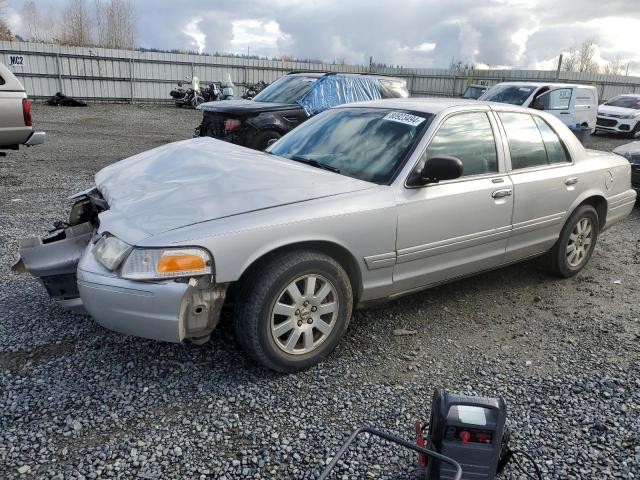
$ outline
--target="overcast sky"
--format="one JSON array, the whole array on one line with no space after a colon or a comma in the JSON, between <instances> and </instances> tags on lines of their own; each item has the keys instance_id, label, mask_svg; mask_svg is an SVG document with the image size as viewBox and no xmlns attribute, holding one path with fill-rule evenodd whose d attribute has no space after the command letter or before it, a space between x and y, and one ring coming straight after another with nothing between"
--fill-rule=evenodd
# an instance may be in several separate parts
<instances>
[{"instance_id":1,"label":"overcast sky","mask_svg":"<svg viewBox=\"0 0 640 480\"><path fill-rule=\"evenodd\" d=\"M330 61L343 59L349 63L367 63L371 55L376 62L415 67L447 67L452 60L475 63L480 66L526 68L554 68L553 61L560 52L591 38L598 44L597 58L603 61L617 58L632 62L630 73L640 74L640 0L325 0L275 0L259 1L237 0L210 2L203 0L134 0L136 8L137 42L141 47L182 48L211 52L251 53L270 57L285 55ZM8 0L13 28L20 33L23 0ZM38 8L45 13L64 5L66 0L37 0Z\"/></svg>"}]
</instances>

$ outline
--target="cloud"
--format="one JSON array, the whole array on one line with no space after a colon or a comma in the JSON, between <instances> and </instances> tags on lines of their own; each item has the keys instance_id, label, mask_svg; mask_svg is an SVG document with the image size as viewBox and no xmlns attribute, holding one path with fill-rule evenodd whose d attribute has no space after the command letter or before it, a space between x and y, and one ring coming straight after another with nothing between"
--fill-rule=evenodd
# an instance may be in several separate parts
<instances>
[{"instance_id":1,"label":"cloud","mask_svg":"<svg viewBox=\"0 0 640 480\"><path fill-rule=\"evenodd\" d=\"M192 44L197 52L201 53L205 50L206 44L206 35L200 29L199 25L202 21L201 17L190 20L185 26L183 32L186 36L192 38Z\"/></svg>"},{"instance_id":2,"label":"cloud","mask_svg":"<svg viewBox=\"0 0 640 480\"><path fill-rule=\"evenodd\" d=\"M196 0L136 0L139 45L147 47L201 49L208 52L225 52L246 53L248 47L251 53L272 57L285 55L329 61L341 59L351 63L368 63L370 56L376 62L414 67L447 67L453 60L483 65L528 68L551 64L558 54L589 39L594 39L604 60L617 58L640 65L640 51L637 47L636 32L640 30L640 8L633 8L634 0L404 0L400 5L384 0L264 0L260 1L238 0L213 4ZM38 0L38 6L62 8L66 0ZM9 0L10 7L19 14L24 0Z\"/></svg>"}]
</instances>

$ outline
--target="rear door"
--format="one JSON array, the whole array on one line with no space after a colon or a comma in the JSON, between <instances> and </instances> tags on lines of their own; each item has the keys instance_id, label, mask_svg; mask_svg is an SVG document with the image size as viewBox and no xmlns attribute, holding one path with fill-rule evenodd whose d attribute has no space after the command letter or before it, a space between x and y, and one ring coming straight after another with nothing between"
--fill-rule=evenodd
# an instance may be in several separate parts
<instances>
[{"instance_id":1,"label":"rear door","mask_svg":"<svg viewBox=\"0 0 640 480\"><path fill-rule=\"evenodd\" d=\"M581 125L585 124L594 130L597 118L597 100L594 89L577 87L574 102L574 115L577 123Z\"/></svg>"},{"instance_id":2,"label":"rear door","mask_svg":"<svg viewBox=\"0 0 640 480\"><path fill-rule=\"evenodd\" d=\"M0 64L0 148L14 147L23 143L29 138L32 128L25 125L24 119L22 101L27 97L24 88L11 72L7 68Z\"/></svg>"},{"instance_id":3,"label":"rear door","mask_svg":"<svg viewBox=\"0 0 640 480\"><path fill-rule=\"evenodd\" d=\"M505 171L502 146L496 139L497 124L491 112L479 110L451 114L443 119L415 168L420 169L426 159L442 155L453 155L463 161L463 176L457 179L413 188L405 186L397 192L398 225L397 230L397 263L394 269L394 285L398 292L426 286L498 266L503 260L510 230L513 202L511 181Z\"/></svg>"},{"instance_id":4,"label":"rear door","mask_svg":"<svg viewBox=\"0 0 640 480\"><path fill-rule=\"evenodd\" d=\"M551 248L557 239L561 230L569 207L586 187L572 160L570 153L550 124L540 116L530 113L498 111L497 116L505 133L508 162L509 175L513 184L514 201L512 233L507 245L505 261L508 262L545 252Z\"/></svg>"}]
</instances>

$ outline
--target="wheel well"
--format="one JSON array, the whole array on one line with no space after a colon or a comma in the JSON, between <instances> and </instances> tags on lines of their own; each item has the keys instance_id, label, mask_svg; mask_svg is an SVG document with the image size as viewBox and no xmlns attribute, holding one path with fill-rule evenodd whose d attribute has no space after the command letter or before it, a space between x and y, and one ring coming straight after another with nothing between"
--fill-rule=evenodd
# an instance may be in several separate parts
<instances>
[{"instance_id":1,"label":"wheel well","mask_svg":"<svg viewBox=\"0 0 640 480\"><path fill-rule=\"evenodd\" d=\"M345 270L350 280L354 298L354 305L356 305L360 294L362 282L360 270L357 261L347 249L335 243L327 241L308 241L306 242L300 242L283 246L266 253L254 261L242 274L237 283L242 284L245 279L253 274L265 264L281 254L295 250L310 250L322 253L331 257L337 261Z\"/></svg>"},{"instance_id":2,"label":"wheel well","mask_svg":"<svg viewBox=\"0 0 640 480\"><path fill-rule=\"evenodd\" d=\"M607 202L605 198L601 196L595 196L589 197L583 201L580 205L584 205L587 204L593 206L596 210L598 216L600 231L606 223L607 206Z\"/></svg>"}]
</instances>

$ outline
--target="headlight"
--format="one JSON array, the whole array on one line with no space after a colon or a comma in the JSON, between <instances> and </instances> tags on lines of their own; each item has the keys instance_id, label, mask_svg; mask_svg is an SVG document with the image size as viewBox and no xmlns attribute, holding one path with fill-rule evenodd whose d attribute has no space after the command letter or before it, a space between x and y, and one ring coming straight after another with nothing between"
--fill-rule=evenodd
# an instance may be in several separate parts
<instances>
[{"instance_id":1,"label":"headlight","mask_svg":"<svg viewBox=\"0 0 640 480\"><path fill-rule=\"evenodd\" d=\"M135 248L130 254L122 266L120 273L121 277L134 280L147 280L186 277L211 274L213 261L207 251L197 248L167 248L139 249Z\"/></svg>"},{"instance_id":2,"label":"headlight","mask_svg":"<svg viewBox=\"0 0 640 480\"><path fill-rule=\"evenodd\" d=\"M625 119L630 119L634 118L634 115L632 114L628 115L620 115L620 117L618 118Z\"/></svg>"},{"instance_id":3,"label":"headlight","mask_svg":"<svg viewBox=\"0 0 640 480\"><path fill-rule=\"evenodd\" d=\"M110 270L115 270L130 251L132 247L116 237L107 233L105 233L95 244L92 249L92 253L100 263Z\"/></svg>"}]
</instances>

